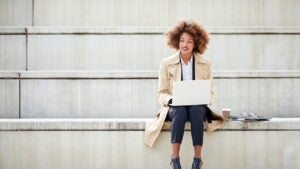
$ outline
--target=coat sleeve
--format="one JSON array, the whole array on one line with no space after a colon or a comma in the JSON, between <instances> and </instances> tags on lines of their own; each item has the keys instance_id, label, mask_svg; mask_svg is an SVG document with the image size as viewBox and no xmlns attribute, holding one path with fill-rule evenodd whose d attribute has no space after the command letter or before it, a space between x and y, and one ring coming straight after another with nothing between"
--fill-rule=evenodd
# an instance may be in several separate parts
<instances>
[{"instance_id":1,"label":"coat sleeve","mask_svg":"<svg viewBox=\"0 0 300 169\"><path fill-rule=\"evenodd\" d=\"M161 105L166 106L168 105L168 101L173 97L170 94L170 87L168 75L168 69L167 65L163 59L160 64L159 78L158 81L158 88L157 93L158 101Z\"/></svg>"}]
</instances>

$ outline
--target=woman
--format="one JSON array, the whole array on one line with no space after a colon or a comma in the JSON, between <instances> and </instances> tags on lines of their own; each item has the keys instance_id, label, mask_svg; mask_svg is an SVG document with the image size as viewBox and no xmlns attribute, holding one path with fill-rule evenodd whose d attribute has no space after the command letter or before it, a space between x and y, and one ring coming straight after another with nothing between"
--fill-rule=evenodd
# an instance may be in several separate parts
<instances>
[{"instance_id":1,"label":"woman","mask_svg":"<svg viewBox=\"0 0 300 169\"><path fill-rule=\"evenodd\" d=\"M191 131L194 149L194 157L192 165L192 169L199 169L203 164L201 158L201 151L203 140L204 125L203 123L205 120L207 125L206 127L207 131L213 131L222 126L223 121L223 117L211 111L211 109L206 105L176 106L169 106L172 102L172 88L173 81L178 81L208 79L212 79L211 72L211 66L209 60L201 55L206 50L209 39L207 31L200 25L194 21L190 20L181 20L165 34L168 40L167 44L172 48L180 51L171 56L162 60L160 66L158 85L158 100L161 105L161 108L154 120L147 123L145 137L145 143L151 147L158 136L160 131L165 123L170 120L172 124L171 129L171 141L173 153L171 159L171 167L175 169L180 169L179 151L184 131L185 122L190 120L191 126ZM213 91L211 88L211 97L214 95Z\"/></svg>"}]
</instances>

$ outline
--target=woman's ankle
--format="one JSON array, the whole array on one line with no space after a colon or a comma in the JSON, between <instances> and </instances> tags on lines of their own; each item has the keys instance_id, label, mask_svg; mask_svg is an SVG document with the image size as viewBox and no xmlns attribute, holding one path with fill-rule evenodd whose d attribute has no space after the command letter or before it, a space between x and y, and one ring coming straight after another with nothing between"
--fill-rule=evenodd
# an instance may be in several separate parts
<instances>
[{"instance_id":1,"label":"woman's ankle","mask_svg":"<svg viewBox=\"0 0 300 169\"><path fill-rule=\"evenodd\" d=\"M179 158L179 155L175 155L174 152L171 157L173 159Z\"/></svg>"}]
</instances>

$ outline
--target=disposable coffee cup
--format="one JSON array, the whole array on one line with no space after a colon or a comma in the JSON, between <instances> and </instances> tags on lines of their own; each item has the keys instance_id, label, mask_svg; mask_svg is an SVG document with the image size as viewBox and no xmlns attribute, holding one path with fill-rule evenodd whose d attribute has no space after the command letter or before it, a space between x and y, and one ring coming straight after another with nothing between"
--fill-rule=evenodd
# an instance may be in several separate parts
<instances>
[{"instance_id":1,"label":"disposable coffee cup","mask_svg":"<svg viewBox=\"0 0 300 169\"><path fill-rule=\"evenodd\" d=\"M229 108L223 108L222 111L223 116L225 120L230 120L230 113L231 109Z\"/></svg>"}]
</instances>

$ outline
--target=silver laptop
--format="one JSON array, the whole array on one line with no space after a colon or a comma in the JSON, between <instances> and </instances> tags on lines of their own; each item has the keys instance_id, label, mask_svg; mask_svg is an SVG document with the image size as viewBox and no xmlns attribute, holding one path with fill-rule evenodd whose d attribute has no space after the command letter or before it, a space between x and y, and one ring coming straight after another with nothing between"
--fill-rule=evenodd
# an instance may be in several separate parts
<instances>
[{"instance_id":1,"label":"silver laptop","mask_svg":"<svg viewBox=\"0 0 300 169\"><path fill-rule=\"evenodd\" d=\"M177 106L194 105L198 105L209 104L210 102L211 82L211 80L193 80L189 81L174 81L173 84L173 100L171 106Z\"/></svg>"}]
</instances>

